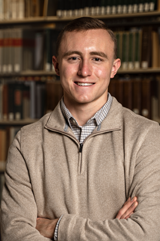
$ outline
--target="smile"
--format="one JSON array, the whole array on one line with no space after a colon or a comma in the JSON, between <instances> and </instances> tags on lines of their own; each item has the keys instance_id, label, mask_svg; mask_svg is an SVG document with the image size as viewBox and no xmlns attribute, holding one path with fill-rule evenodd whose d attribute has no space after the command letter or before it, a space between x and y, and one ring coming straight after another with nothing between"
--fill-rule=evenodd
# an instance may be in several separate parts
<instances>
[{"instance_id":1,"label":"smile","mask_svg":"<svg viewBox=\"0 0 160 241\"><path fill-rule=\"evenodd\" d=\"M82 86L90 86L94 84L92 83L88 83L76 82L77 85Z\"/></svg>"}]
</instances>

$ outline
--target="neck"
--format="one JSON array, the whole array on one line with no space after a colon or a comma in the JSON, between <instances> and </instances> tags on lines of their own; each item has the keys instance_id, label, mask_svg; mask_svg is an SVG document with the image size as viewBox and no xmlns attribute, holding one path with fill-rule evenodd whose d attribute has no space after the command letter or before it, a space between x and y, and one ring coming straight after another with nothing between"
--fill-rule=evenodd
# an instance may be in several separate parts
<instances>
[{"instance_id":1,"label":"neck","mask_svg":"<svg viewBox=\"0 0 160 241\"><path fill-rule=\"evenodd\" d=\"M92 117L93 117L96 112L101 109L103 105L107 102L107 99L104 101L100 103L95 103L91 105L90 104L90 103L85 104L81 104L77 103L78 104L70 105L64 98L64 102L66 106L72 115L76 120L80 126L81 126L85 125L88 120Z\"/></svg>"}]
</instances>

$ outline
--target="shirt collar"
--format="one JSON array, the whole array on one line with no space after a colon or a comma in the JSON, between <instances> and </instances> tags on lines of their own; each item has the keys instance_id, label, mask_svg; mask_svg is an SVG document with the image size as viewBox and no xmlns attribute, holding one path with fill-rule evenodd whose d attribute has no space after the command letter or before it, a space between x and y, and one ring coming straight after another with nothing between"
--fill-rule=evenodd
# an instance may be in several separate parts
<instances>
[{"instance_id":1,"label":"shirt collar","mask_svg":"<svg viewBox=\"0 0 160 241\"><path fill-rule=\"evenodd\" d=\"M91 120L95 120L97 126L100 125L107 115L110 109L112 103L112 99L113 99L111 95L110 94L109 92L108 94L108 99L106 103L101 107L101 109L96 112L94 116L90 118L87 122L88 124ZM68 109L65 105L62 97L61 102L61 110L63 114L69 125L70 126L71 126L70 119L74 120L74 123L79 126L76 120L72 115Z\"/></svg>"}]
</instances>

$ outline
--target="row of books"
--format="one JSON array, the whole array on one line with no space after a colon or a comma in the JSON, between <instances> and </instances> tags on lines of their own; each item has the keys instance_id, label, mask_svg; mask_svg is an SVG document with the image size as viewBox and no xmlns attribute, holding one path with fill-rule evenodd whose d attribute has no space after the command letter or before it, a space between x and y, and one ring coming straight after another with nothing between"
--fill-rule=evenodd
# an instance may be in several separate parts
<instances>
[{"instance_id":1,"label":"row of books","mask_svg":"<svg viewBox=\"0 0 160 241\"><path fill-rule=\"evenodd\" d=\"M82 1L68 0L64 1L62 0L58 0L58 4L57 15L59 17L70 17L75 16L92 15L96 15L117 14L123 14L130 13L147 12L157 10L159 10L159 0L80 0Z\"/></svg>"},{"instance_id":2,"label":"row of books","mask_svg":"<svg viewBox=\"0 0 160 241\"><path fill-rule=\"evenodd\" d=\"M134 28L133 28L129 31L121 31L115 32L117 40L117 55L121 60L122 64L121 67L123 70L128 69L137 69L141 68L146 69L151 67L152 68L156 68L160 67L160 57L159 53L160 49L160 29L154 29L150 26L145 26L140 29Z\"/></svg>"},{"instance_id":3,"label":"row of books","mask_svg":"<svg viewBox=\"0 0 160 241\"><path fill-rule=\"evenodd\" d=\"M56 49L56 42L57 36L59 32L51 27L35 31L30 29L21 28L7 29L0 29L0 73L13 73L13 72L17 73L22 71L33 70L44 70L48 71L52 70L52 56L55 55Z\"/></svg>"},{"instance_id":4,"label":"row of books","mask_svg":"<svg viewBox=\"0 0 160 241\"><path fill-rule=\"evenodd\" d=\"M156 120L160 119L160 79L159 77L155 78L141 78L139 77L135 78L131 78L128 77L124 78L112 79L110 83L109 90L110 93L117 98L118 101L125 107L130 109L136 113L150 119Z\"/></svg>"},{"instance_id":5,"label":"row of books","mask_svg":"<svg viewBox=\"0 0 160 241\"><path fill-rule=\"evenodd\" d=\"M0 20L7 20L22 19L30 17L34 17L45 16L47 15L47 13L49 1L52 2L54 2L54 5L56 8L55 1L51 0L0 0ZM55 14L55 9L53 13L53 8L52 10L52 14ZM52 4L53 7L53 3Z\"/></svg>"},{"instance_id":6,"label":"row of books","mask_svg":"<svg viewBox=\"0 0 160 241\"><path fill-rule=\"evenodd\" d=\"M33 119L38 119L42 117L46 113L53 110L62 96L63 92L62 93L62 88L59 81L48 81L46 82L40 81L30 78L30 80L22 81L11 81L5 82L5 81L0 84L0 120L7 120L14 121L12 120Z\"/></svg>"},{"instance_id":7,"label":"row of books","mask_svg":"<svg viewBox=\"0 0 160 241\"><path fill-rule=\"evenodd\" d=\"M54 75L54 68L52 64L52 56L56 54L56 42L59 31L52 27L47 27L47 28L35 31L33 30L23 28L7 29L0 29L0 74L11 73L18 73L22 71L33 70L38 70L53 71ZM160 67L160 57L159 53L160 49L160 28L155 29L150 26L146 26L139 29L133 28L128 31L119 31L115 32L117 39L117 56L121 59L122 63L121 68L125 70L126 69L134 69L145 68L154 67L152 68Z\"/></svg>"},{"instance_id":8,"label":"row of books","mask_svg":"<svg viewBox=\"0 0 160 241\"><path fill-rule=\"evenodd\" d=\"M40 0L0 0L0 20L17 19L22 19L30 17L49 16L68 17L76 16L91 15L121 14L128 13L147 12L152 11L160 9L160 1L158 0L99 0L80 0L82 1L76 0Z\"/></svg>"}]
</instances>

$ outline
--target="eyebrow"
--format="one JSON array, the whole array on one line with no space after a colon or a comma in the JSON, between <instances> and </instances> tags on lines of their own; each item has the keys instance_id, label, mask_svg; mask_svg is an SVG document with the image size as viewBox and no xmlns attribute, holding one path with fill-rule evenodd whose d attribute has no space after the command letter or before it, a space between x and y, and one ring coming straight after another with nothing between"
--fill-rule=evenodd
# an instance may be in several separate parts
<instances>
[{"instance_id":1,"label":"eyebrow","mask_svg":"<svg viewBox=\"0 0 160 241\"><path fill-rule=\"evenodd\" d=\"M107 55L103 52L99 51L94 51L89 53L91 54L89 55L95 55L106 58L108 59ZM71 55L74 54L82 55L83 54L79 51L69 51L65 53L64 53L63 57L66 57Z\"/></svg>"}]
</instances>

